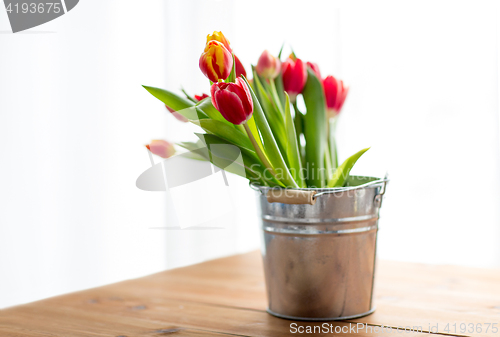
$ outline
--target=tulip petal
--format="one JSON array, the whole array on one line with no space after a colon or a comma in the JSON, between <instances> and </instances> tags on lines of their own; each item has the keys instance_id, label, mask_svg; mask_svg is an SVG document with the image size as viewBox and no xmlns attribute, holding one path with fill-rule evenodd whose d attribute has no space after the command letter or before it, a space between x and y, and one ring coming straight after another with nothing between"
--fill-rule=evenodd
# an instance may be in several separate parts
<instances>
[{"instance_id":1,"label":"tulip petal","mask_svg":"<svg viewBox=\"0 0 500 337\"><path fill-rule=\"evenodd\" d=\"M220 90L215 93L215 99L218 105L218 109L226 120L227 120L234 124L238 125L246 121L247 117L243 112L245 111L242 101L239 96L235 93L231 91L227 90Z\"/></svg>"},{"instance_id":2,"label":"tulip petal","mask_svg":"<svg viewBox=\"0 0 500 337\"><path fill-rule=\"evenodd\" d=\"M235 73L237 78L238 78L242 75L246 77L246 71L242 63L236 55L234 55L235 59Z\"/></svg>"},{"instance_id":3,"label":"tulip petal","mask_svg":"<svg viewBox=\"0 0 500 337\"><path fill-rule=\"evenodd\" d=\"M173 144L164 140L152 140L150 144L146 146L152 153L159 156L163 158L168 158L175 154L175 149Z\"/></svg>"},{"instance_id":4,"label":"tulip petal","mask_svg":"<svg viewBox=\"0 0 500 337\"><path fill-rule=\"evenodd\" d=\"M223 44L228 51L231 52L232 52L229 41L226 38L222 33L221 31L217 32L218 31L214 31L211 35L207 35L207 43L213 40L217 41Z\"/></svg>"},{"instance_id":5,"label":"tulip petal","mask_svg":"<svg viewBox=\"0 0 500 337\"><path fill-rule=\"evenodd\" d=\"M225 80L229 75L233 66L232 54L225 48L223 44L215 40L213 40L208 42L200 58L199 62L199 66L203 73L213 82L217 82L220 80Z\"/></svg>"},{"instance_id":6,"label":"tulip petal","mask_svg":"<svg viewBox=\"0 0 500 337\"><path fill-rule=\"evenodd\" d=\"M246 84L241 77L240 77L236 79L236 86L233 86L237 88L238 89L234 91L239 96L242 101L245 108L245 110L247 114L251 114L253 111L253 107L251 95L249 90Z\"/></svg>"},{"instance_id":7,"label":"tulip petal","mask_svg":"<svg viewBox=\"0 0 500 337\"><path fill-rule=\"evenodd\" d=\"M224 73L224 70L226 58L224 54L224 50L221 48L215 48L215 56L213 59L213 66L215 70L217 64L218 68L218 72L216 72L220 75Z\"/></svg>"},{"instance_id":8,"label":"tulip petal","mask_svg":"<svg viewBox=\"0 0 500 337\"><path fill-rule=\"evenodd\" d=\"M196 104L196 106L200 109L211 119L220 121L229 125L233 128L235 126L225 119L213 104L213 100L212 100L207 97Z\"/></svg>"},{"instance_id":9,"label":"tulip petal","mask_svg":"<svg viewBox=\"0 0 500 337\"><path fill-rule=\"evenodd\" d=\"M293 97L301 93L304 88L308 76L306 64L302 62L302 60L297 58L295 61L289 57L282 65L282 72L284 87L285 91L292 97Z\"/></svg>"}]
</instances>

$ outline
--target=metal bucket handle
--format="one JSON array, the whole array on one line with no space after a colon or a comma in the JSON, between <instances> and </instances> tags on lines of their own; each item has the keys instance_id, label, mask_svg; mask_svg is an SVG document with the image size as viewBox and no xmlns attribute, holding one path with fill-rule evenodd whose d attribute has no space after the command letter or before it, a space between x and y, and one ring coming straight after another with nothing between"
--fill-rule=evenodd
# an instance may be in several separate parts
<instances>
[{"instance_id":1,"label":"metal bucket handle","mask_svg":"<svg viewBox=\"0 0 500 337\"><path fill-rule=\"evenodd\" d=\"M317 198L323 195L331 194L337 192L363 188L370 185L383 184L381 189L374 198L375 207L381 207L382 197L385 191L388 180L387 174L383 179L378 180L361 185L343 188L336 188L323 191L319 191L312 189L295 189L273 188L268 188L265 193L260 186L254 183L250 183L250 187L254 190L266 195L267 201L271 203L300 204L305 204L314 205Z\"/></svg>"}]
</instances>

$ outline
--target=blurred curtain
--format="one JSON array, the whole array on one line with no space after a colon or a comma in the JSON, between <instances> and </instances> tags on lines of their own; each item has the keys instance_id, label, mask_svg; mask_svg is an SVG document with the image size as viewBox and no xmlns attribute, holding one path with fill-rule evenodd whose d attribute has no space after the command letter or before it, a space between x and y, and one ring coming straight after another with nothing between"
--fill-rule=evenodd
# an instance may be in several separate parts
<instances>
[{"instance_id":1,"label":"blurred curtain","mask_svg":"<svg viewBox=\"0 0 500 337\"><path fill-rule=\"evenodd\" d=\"M144 146L150 139L165 136L165 110L140 85L155 82L159 87L165 84L166 31L164 1L149 1L147 6L121 1L98 1L86 0L79 3L71 12L49 23L21 33L11 34L6 12L0 7L0 146L1 150L0 274L0 307L12 305L139 276L166 269L165 234L148 228L165 225L165 194L143 192L135 187L135 179L151 164Z\"/></svg>"}]
</instances>

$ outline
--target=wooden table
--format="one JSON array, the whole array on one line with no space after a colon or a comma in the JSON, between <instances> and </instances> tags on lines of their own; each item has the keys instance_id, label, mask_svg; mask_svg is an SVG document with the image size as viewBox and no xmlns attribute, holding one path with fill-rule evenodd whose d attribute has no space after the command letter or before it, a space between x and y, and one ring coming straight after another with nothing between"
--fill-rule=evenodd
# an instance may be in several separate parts
<instances>
[{"instance_id":1,"label":"wooden table","mask_svg":"<svg viewBox=\"0 0 500 337\"><path fill-rule=\"evenodd\" d=\"M333 335L346 335L363 323L359 336L429 336L429 328L441 335L490 336L500 336L490 325L487 333L485 323L495 323L500 330L500 270L493 270L379 261L377 268L376 299L377 311L372 315L354 320L328 323L328 330L335 333L295 334L291 333L290 321L273 317L265 312L266 300L261 258L258 251L211 261L196 265L168 271L137 279L61 296L0 311L0 336L183 336L282 336L299 335L310 336ZM294 329L319 329L323 323L295 322ZM391 334L387 327L422 326L422 332L404 332L393 329ZM467 323L467 332L460 333L460 323ZM453 332L453 323L457 323L457 332ZM474 324L473 332L468 332L470 324ZM386 327L385 333L380 331L381 326ZM480 333L478 323L482 324ZM342 327L345 333L339 332Z\"/></svg>"}]
</instances>

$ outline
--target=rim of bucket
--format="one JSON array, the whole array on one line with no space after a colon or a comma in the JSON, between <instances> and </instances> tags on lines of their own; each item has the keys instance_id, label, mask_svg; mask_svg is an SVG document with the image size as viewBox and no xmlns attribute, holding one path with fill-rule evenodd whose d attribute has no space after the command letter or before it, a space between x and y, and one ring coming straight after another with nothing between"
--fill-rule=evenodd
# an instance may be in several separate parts
<instances>
[{"instance_id":1,"label":"rim of bucket","mask_svg":"<svg viewBox=\"0 0 500 337\"><path fill-rule=\"evenodd\" d=\"M259 185L255 183L251 183L249 184L252 189L259 192L264 193L271 189L276 190L293 190L314 191L319 192L314 196L318 196L322 194L352 190L365 188L378 185L382 185L385 186L389 181L388 177L380 178L376 177L364 176L353 176L349 177L353 177L367 179L375 179L361 185L340 187L328 188L292 188L272 187Z\"/></svg>"}]
</instances>

